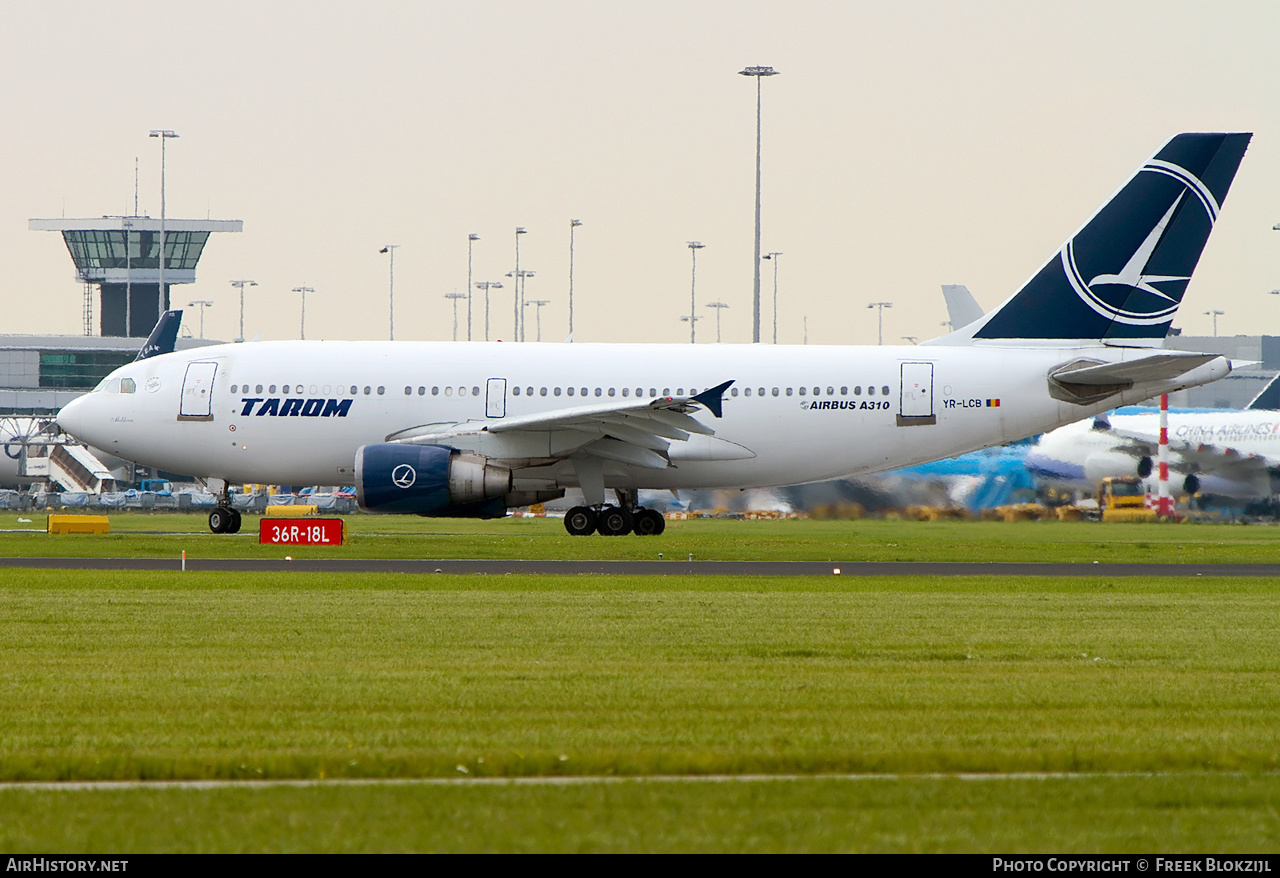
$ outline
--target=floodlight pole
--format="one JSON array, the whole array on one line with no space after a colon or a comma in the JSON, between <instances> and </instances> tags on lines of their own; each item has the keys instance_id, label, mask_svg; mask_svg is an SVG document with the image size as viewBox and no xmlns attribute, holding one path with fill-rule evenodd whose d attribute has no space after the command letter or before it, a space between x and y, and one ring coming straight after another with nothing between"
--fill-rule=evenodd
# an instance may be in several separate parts
<instances>
[{"instance_id":1,"label":"floodlight pole","mask_svg":"<svg viewBox=\"0 0 1280 878\"><path fill-rule=\"evenodd\" d=\"M574 287L573 280L574 258L574 230L583 224L579 219L571 219L570 224L569 274L568 304L569 324L569 340L572 341L574 334L574 318L573 295Z\"/></svg>"},{"instance_id":2,"label":"floodlight pole","mask_svg":"<svg viewBox=\"0 0 1280 878\"><path fill-rule=\"evenodd\" d=\"M778 256L784 255L779 251L774 251L762 256L761 258L771 260L773 264L773 324L772 343L777 345L777 328L778 324L777 315L778 291Z\"/></svg>"},{"instance_id":3,"label":"floodlight pole","mask_svg":"<svg viewBox=\"0 0 1280 878\"><path fill-rule=\"evenodd\" d=\"M389 340L394 340L394 250L401 245L390 244L383 247L379 252L389 255L390 270L389 279Z\"/></svg>"},{"instance_id":4,"label":"floodlight pole","mask_svg":"<svg viewBox=\"0 0 1280 878\"><path fill-rule=\"evenodd\" d=\"M161 185L161 204L159 254L159 286L157 319L165 312L165 295L164 272L166 261L166 238L165 231L166 209L165 160L165 143L167 139L179 137L174 131L162 129L150 130L149 136L159 138L161 144L162 162Z\"/></svg>"},{"instance_id":5,"label":"floodlight pole","mask_svg":"<svg viewBox=\"0 0 1280 878\"><path fill-rule=\"evenodd\" d=\"M691 307L689 320L691 333L690 344L696 343L696 323L697 319L696 312L696 254L699 249L703 249L706 246L697 241L688 241L687 245L691 251L692 260L691 275Z\"/></svg>"},{"instance_id":6,"label":"floodlight pole","mask_svg":"<svg viewBox=\"0 0 1280 878\"><path fill-rule=\"evenodd\" d=\"M307 286L294 287L292 291L301 293L301 311L300 334L300 339L305 341L305 299L308 292L315 292L314 288Z\"/></svg>"},{"instance_id":7,"label":"floodlight pole","mask_svg":"<svg viewBox=\"0 0 1280 878\"><path fill-rule=\"evenodd\" d=\"M250 280L238 280L229 282L239 290L240 304L240 327L239 336L235 341L241 344L244 340L244 286L257 286L257 282Z\"/></svg>"},{"instance_id":8,"label":"floodlight pole","mask_svg":"<svg viewBox=\"0 0 1280 878\"><path fill-rule=\"evenodd\" d=\"M753 343L760 343L760 287L761 231L761 117L762 79L767 76L777 75L779 72L768 66L752 66L739 71L740 75L756 77L757 83L757 140L755 178L755 207L753 280Z\"/></svg>"},{"instance_id":9,"label":"floodlight pole","mask_svg":"<svg viewBox=\"0 0 1280 878\"><path fill-rule=\"evenodd\" d=\"M478 234L474 233L470 233L468 237L468 270L467 293L467 341L473 341L472 328L472 250L474 242L480 239Z\"/></svg>"},{"instance_id":10,"label":"floodlight pole","mask_svg":"<svg viewBox=\"0 0 1280 878\"><path fill-rule=\"evenodd\" d=\"M883 345L883 310L886 308L892 308L893 304L892 302L881 301L868 304L868 308L878 308L878 344Z\"/></svg>"}]
</instances>

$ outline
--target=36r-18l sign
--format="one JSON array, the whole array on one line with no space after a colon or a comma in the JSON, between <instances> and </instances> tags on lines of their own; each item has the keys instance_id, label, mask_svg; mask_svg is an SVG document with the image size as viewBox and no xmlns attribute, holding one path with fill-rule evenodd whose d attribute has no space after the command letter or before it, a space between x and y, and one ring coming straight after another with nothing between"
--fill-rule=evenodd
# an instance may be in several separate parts
<instances>
[{"instance_id":1,"label":"36r-18l sign","mask_svg":"<svg viewBox=\"0 0 1280 878\"><path fill-rule=\"evenodd\" d=\"M263 518L260 523L260 544L307 545L342 545L344 532L344 523L342 519L332 518L306 520Z\"/></svg>"}]
</instances>

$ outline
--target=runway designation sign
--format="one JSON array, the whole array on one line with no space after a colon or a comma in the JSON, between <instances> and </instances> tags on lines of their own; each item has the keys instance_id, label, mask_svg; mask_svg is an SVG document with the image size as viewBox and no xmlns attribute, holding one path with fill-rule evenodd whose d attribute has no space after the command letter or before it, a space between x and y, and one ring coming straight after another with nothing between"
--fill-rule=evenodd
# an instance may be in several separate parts
<instances>
[{"instance_id":1,"label":"runway designation sign","mask_svg":"<svg viewBox=\"0 0 1280 878\"><path fill-rule=\"evenodd\" d=\"M263 518L260 523L260 544L303 545L342 545L344 532L344 523L342 519L334 518L312 519L303 520Z\"/></svg>"}]
</instances>

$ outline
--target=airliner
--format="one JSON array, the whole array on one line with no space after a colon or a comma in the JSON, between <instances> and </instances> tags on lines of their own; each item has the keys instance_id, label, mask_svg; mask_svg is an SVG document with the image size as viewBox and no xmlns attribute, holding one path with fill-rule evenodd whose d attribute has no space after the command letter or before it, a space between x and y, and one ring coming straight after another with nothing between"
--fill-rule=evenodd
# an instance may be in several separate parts
<instances>
[{"instance_id":1,"label":"airliner","mask_svg":"<svg viewBox=\"0 0 1280 878\"><path fill-rule=\"evenodd\" d=\"M1222 411L1169 412L1168 419L1169 464L1173 491L1241 501L1270 501L1280 486L1280 376L1275 377L1244 410ZM1129 476L1150 477L1158 451L1159 414L1150 412L1104 415L1054 430L1040 438L1027 454L1026 467L1039 479L1069 488L1092 489L1102 477Z\"/></svg>"},{"instance_id":2,"label":"airliner","mask_svg":"<svg viewBox=\"0 0 1280 878\"><path fill-rule=\"evenodd\" d=\"M1123 405L1224 377L1232 364L1219 354L1162 350L1162 344L1252 135L1190 132L1169 139L1023 286L996 309L947 335L913 346L660 345L285 341L214 346L160 356L119 368L57 415L61 429L120 458L206 478L219 503L208 519L213 532L235 532L241 522L229 499L232 483L354 484L360 507L369 512L490 517L579 488L585 500L564 517L569 534L658 534L665 527L661 514L638 504L638 490L784 486L899 468L1027 437Z\"/></svg>"}]
</instances>

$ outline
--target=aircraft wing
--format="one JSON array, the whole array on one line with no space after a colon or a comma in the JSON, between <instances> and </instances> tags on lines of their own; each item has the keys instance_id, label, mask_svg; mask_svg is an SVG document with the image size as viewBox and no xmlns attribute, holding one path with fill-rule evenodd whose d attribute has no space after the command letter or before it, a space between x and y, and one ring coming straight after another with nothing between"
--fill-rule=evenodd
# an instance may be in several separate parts
<instances>
[{"instance_id":1,"label":"aircraft wing","mask_svg":"<svg viewBox=\"0 0 1280 878\"><path fill-rule=\"evenodd\" d=\"M1242 452L1226 443L1194 443L1183 440L1171 439L1169 443L1171 469L1186 473L1211 473L1226 478L1242 480L1269 470L1274 463L1264 456ZM1158 436L1145 431L1114 427L1109 431L1125 442L1117 451L1154 458L1158 453Z\"/></svg>"},{"instance_id":2,"label":"aircraft wing","mask_svg":"<svg viewBox=\"0 0 1280 878\"><path fill-rule=\"evenodd\" d=\"M553 460L581 454L654 469L670 467L673 459L743 459L755 456L750 450L714 437L714 431L691 416L702 408L720 419L724 393L734 381L729 381L694 396L628 400L566 408L498 420L423 425L389 434L385 441L409 444L445 445L478 451L494 459L512 461Z\"/></svg>"}]
</instances>

